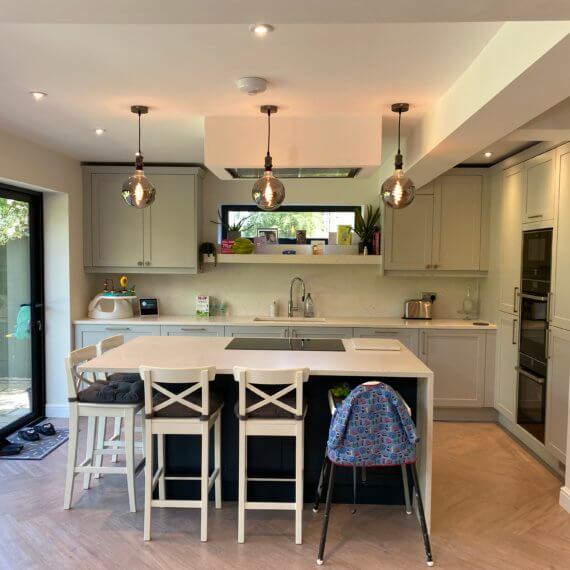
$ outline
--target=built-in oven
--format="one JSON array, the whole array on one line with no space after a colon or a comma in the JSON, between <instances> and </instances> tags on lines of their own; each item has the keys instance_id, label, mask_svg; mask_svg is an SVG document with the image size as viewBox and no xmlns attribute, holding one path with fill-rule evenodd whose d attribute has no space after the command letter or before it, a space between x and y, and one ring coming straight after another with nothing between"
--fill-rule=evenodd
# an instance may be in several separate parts
<instances>
[{"instance_id":1,"label":"built-in oven","mask_svg":"<svg viewBox=\"0 0 570 570\"><path fill-rule=\"evenodd\" d=\"M523 354L520 354L518 372L518 392L517 423L538 440L544 443L545 434L546 377L547 368L546 363L535 360Z\"/></svg>"},{"instance_id":2,"label":"built-in oven","mask_svg":"<svg viewBox=\"0 0 570 570\"><path fill-rule=\"evenodd\" d=\"M551 273L552 239L552 229L523 231L522 274L519 310L520 314L517 423L540 441L544 442L546 386L548 351Z\"/></svg>"}]
</instances>

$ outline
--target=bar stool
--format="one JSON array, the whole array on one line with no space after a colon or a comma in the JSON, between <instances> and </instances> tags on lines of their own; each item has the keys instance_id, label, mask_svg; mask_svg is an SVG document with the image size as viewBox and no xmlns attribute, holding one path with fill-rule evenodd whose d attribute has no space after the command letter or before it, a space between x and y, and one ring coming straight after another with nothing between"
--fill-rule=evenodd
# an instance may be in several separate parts
<instances>
[{"instance_id":1,"label":"bar stool","mask_svg":"<svg viewBox=\"0 0 570 570\"><path fill-rule=\"evenodd\" d=\"M142 382L125 384L115 381L97 380L95 376L78 372L79 365L97 356L96 346L89 346L72 352L65 358L65 363L68 385L68 398L70 411L68 456L64 502L64 509L70 509L71 505L75 475L79 473L84 473L84 489L89 490L91 475L103 474L126 474L130 511L136 513L135 478L144 465L144 458L135 467L135 416L144 404L144 394ZM119 449L110 449L94 444L98 420L104 423L106 417L120 417L125 423L125 444ZM77 448L80 417L86 417L88 422L87 435L87 448L85 460L77 466ZM125 455L125 467L101 466L98 457L112 453Z\"/></svg>"},{"instance_id":2,"label":"bar stool","mask_svg":"<svg viewBox=\"0 0 570 570\"><path fill-rule=\"evenodd\" d=\"M107 417L98 419L97 442L97 448L114 448L119 449L124 448L124 443L121 439L122 423L122 418L117 415L114 419L114 424L113 435L107 440L105 439L107 424ZM97 345L97 356L100 356L109 350L113 349L124 344L124 339L123 335L115 335L100 341ZM139 373L114 373L103 375L105 380L109 381L136 382L141 380ZM140 441L135 441L135 449L139 451L144 455L144 417L141 422L141 427L135 427L135 433L141 433L142 437ZM111 463L117 463L118 454L116 453L111 455ZM102 466L103 454L97 457L97 465ZM97 473L94 478L100 478L101 474ZM143 414L141 409L141 415Z\"/></svg>"},{"instance_id":3,"label":"bar stool","mask_svg":"<svg viewBox=\"0 0 570 570\"><path fill-rule=\"evenodd\" d=\"M327 455L327 447L325 444L325 451L313 507L314 514L318 512L323 493L325 489L327 480L329 476L331 464ZM409 515L413 514L409 489L409 485L406 465L402 464L401 468L403 484L406 514ZM333 417L344 400L344 398L334 396L332 389L327 392L327 397L331 413L331 417ZM397 390L396 393L405 407L411 417L411 409ZM366 482L366 466L361 466L363 482ZM354 487L356 496L356 466L353 466L354 474ZM378 384L377 382L368 382L363 385L373 385Z\"/></svg>"},{"instance_id":4,"label":"bar stool","mask_svg":"<svg viewBox=\"0 0 570 570\"><path fill-rule=\"evenodd\" d=\"M303 384L309 379L309 368L295 369L251 369L240 367L234 367L234 378L239 384L239 398L236 407L236 414L239 419L239 486L238 517L238 543L245 543L245 510L295 510L295 544L302 544L303 476L304 450L304 418L307 411L303 401ZM282 437L295 437L296 446L295 477L290 479L278 478L249 478L247 472L247 436ZM295 502L251 502L247 500L247 482L290 482L295 484ZM271 394L257 387L259 386L284 387Z\"/></svg>"},{"instance_id":5,"label":"bar stool","mask_svg":"<svg viewBox=\"0 0 570 570\"><path fill-rule=\"evenodd\" d=\"M140 373L144 381L145 393L145 454L148 459L145 468L145 490L144 541L151 540L151 507L201 508L201 541L207 541L208 506L208 496L211 489L215 484L215 505L218 509L222 507L221 482L221 413L223 403L216 394L209 389L209 382L214 380L216 372L215 367L205 367L189 369L170 369L141 366ZM164 449L164 435L201 435L201 476L170 476L165 472ZM200 500L174 500L166 498L165 482L169 480L193 480L201 482L201 493ZM209 475L209 440L211 427L214 426L214 471ZM155 473L152 463L154 434L157 436L157 447L158 467ZM159 499L153 499L153 492L158 483L159 489ZM172 393L170 385L177 384L180 391Z\"/></svg>"},{"instance_id":6,"label":"bar stool","mask_svg":"<svg viewBox=\"0 0 570 570\"><path fill-rule=\"evenodd\" d=\"M328 485L325 511L317 560L317 564L322 565L324 561L324 553L331 507L336 466L366 467L400 466L411 471L416 504L423 537L427 566L434 565L415 463L416 459L416 445L419 440L415 430L415 426L406 406L400 395L388 385L380 382L368 382L353 389L333 416L330 427L325 460L328 464Z\"/></svg>"}]
</instances>

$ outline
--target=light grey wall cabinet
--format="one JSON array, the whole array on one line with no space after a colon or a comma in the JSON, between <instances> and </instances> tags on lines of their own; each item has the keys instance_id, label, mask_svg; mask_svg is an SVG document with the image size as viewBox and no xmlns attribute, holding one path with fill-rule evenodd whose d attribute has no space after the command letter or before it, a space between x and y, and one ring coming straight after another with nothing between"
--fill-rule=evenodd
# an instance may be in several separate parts
<instances>
[{"instance_id":1,"label":"light grey wall cabinet","mask_svg":"<svg viewBox=\"0 0 570 570\"><path fill-rule=\"evenodd\" d=\"M85 166L84 171L84 261L86 271L95 272L162 273L196 273L198 268L198 252L201 218L201 189L203 173L201 169L186 167L149 167L144 171L156 188L156 199L153 205L142 210L138 210L125 204L121 196L121 184L132 172L132 167L100 166Z\"/></svg>"},{"instance_id":2,"label":"light grey wall cabinet","mask_svg":"<svg viewBox=\"0 0 570 570\"><path fill-rule=\"evenodd\" d=\"M161 326L161 336L187 336L210 337L224 337L224 326L200 325L185 325L181 326Z\"/></svg>"},{"instance_id":3,"label":"light grey wall cabinet","mask_svg":"<svg viewBox=\"0 0 570 570\"><path fill-rule=\"evenodd\" d=\"M486 342L486 331L477 331L433 330L431 331L420 331L420 357L434 373L434 405L440 407L483 407L485 402Z\"/></svg>"},{"instance_id":4,"label":"light grey wall cabinet","mask_svg":"<svg viewBox=\"0 0 570 570\"><path fill-rule=\"evenodd\" d=\"M81 348L86 346L93 345L106 338L116 335L123 335L126 342L140 336L161 336L161 327L158 325L125 325L119 324L103 324L75 325L75 348Z\"/></svg>"},{"instance_id":5,"label":"light grey wall cabinet","mask_svg":"<svg viewBox=\"0 0 570 570\"><path fill-rule=\"evenodd\" d=\"M545 447L560 461L566 464L567 433L569 406L570 360L570 331L551 327L549 331L549 359L547 383L546 407Z\"/></svg>"},{"instance_id":6,"label":"light grey wall cabinet","mask_svg":"<svg viewBox=\"0 0 570 570\"><path fill-rule=\"evenodd\" d=\"M444 175L419 190L411 205L400 210L385 207L384 232L384 268L388 271L392 270L405 271L413 270L444 271L486 271L486 256L481 244L486 244L483 233L488 227L482 223L482 212L485 204L484 197L484 177L479 174L457 174Z\"/></svg>"},{"instance_id":7,"label":"light grey wall cabinet","mask_svg":"<svg viewBox=\"0 0 570 570\"><path fill-rule=\"evenodd\" d=\"M419 339L419 333L418 329L413 329L409 330L403 329L393 329L371 328L364 327L362 328L354 328L354 338L391 338L399 340L403 344L417 356L418 356Z\"/></svg>"},{"instance_id":8,"label":"light grey wall cabinet","mask_svg":"<svg viewBox=\"0 0 570 570\"><path fill-rule=\"evenodd\" d=\"M552 226L554 218L555 206L556 186L555 182L556 152L554 149L533 158L525 162L526 178L523 223L545 222L550 221Z\"/></svg>"}]
</instances>

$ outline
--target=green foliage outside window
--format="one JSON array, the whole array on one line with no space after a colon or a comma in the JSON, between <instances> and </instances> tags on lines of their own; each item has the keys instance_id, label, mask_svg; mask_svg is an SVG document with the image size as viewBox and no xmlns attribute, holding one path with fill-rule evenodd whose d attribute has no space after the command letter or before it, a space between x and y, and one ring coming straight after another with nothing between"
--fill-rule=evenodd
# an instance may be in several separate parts
<instances>
[{"instance_id":1,"label":"green foliage outside window","mask_svg":"<svg viewBox=\"0 0 570 570\"><path fill-rule=\"evenodd\" d=\"M9 199L0 198L0 246L5 246L11 240L18 239L29 236L29 208L27 203Z\"/></svg>"}]
</instances>

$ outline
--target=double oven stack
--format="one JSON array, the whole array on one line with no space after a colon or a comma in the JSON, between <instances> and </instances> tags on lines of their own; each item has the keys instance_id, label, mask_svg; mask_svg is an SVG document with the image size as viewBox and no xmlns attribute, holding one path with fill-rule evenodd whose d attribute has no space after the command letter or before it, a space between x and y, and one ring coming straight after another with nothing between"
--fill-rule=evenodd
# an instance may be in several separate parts
<instances>
[{"instance_id":1,"label":"double oven stack","mask_svg":"<svg viewBox=\"0 0 570 570\"><path fill-rule=\"evenodd\" d=\"M542 229L523 232L522 268L520 302L519 354L517 423L542 443L545 439L546 391L548 360L548 332L550 313L552 250L552 229Z\"/></svg>"}]
</instances>

